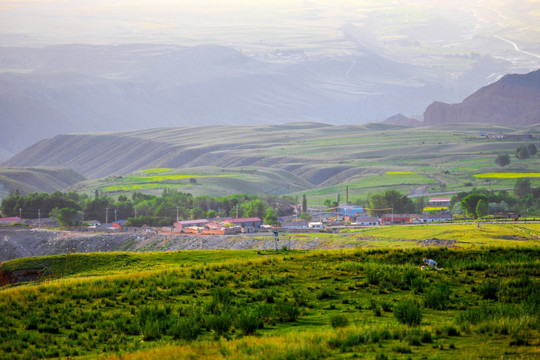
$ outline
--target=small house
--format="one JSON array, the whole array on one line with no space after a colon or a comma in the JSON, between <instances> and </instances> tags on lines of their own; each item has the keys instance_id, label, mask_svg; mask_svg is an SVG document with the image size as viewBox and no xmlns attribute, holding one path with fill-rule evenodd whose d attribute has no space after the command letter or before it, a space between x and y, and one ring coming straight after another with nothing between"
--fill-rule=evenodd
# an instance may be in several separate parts
<instances>
[{"instance_id":1,"label":"small house","mask_svg":"<svg viewBox=\"0 0 540 360\"><path fill-rule=\"evenodd\" d=\"M174 223L174 227L175 231L182 231L186 228L193 227L203 227L209 223L209 220L205 219L198 219L196 220L190 220L178 221Z\"/></svg>"}]
</instances>

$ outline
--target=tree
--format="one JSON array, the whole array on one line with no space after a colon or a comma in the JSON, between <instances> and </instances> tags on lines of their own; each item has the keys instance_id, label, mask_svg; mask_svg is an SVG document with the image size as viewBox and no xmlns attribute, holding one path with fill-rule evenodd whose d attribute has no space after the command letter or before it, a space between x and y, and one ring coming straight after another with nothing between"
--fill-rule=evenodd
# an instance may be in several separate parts
<instances>
[{"instance_id":1,"label":"tree","mask_svg":"<svg viewBox=\"0 0 540 360\"><path fill-rule=\"evenodd\" d=\"M506 154L502 155L498 155L495 161L496 164L502 167L506 166L510 164L510 156Z\"/></svg>"},{"instance_id":2,"label":"tree","mask_svg":"<svg viewBox=\"0 0 540 360\"><path fill-rule=\"evenodd\" d=\"M522 145L516 149L516 155L515 153L516 158L520 159L521 160L529 158L531 156L529 152L528 146L524 145Z\"/></svg>"},{"instance_id":3,"label":"tree","mask_svg":"<svg viewBox=\"0 0 540 360\"><path fill-rule=\"evenodd\" d=\"M394 213L409 213L415 211L415 207L411 200L405 195L395 190L388 190L382 194L375 194L370 197L369 201L369 205L372 210L368 210L371 216L380 216L385 213L389 213L389 210L376 210L379 209L387 209L391 208Z\"/></svg>"},{"instance_id":4,"label":"tree","mask_svg":"<svg viewBox=\"0 0 540 360\"><path fill-rule=\"evenodd\" d=\"M302 205L302 212L307 212L308 208L307 199L305 194L303 194Z\"/></svg>"},{"instance_id":5,"label":"tree","mask_svg":"<svg viewBox=\"0 0 540 360\"><path fill-rule=\"evenodd\" d=\"M77 210L70 208L63 208L58 210L56 218L57 218L58 223L62 226L69 227L74 226L81 222L83 218L82 213L77 211Z\"/></svg>"},{"instance_id":6,"label":"tree","mask_svg":"<svg viewBox=\"0 0 540 360\"><path fill-rule=\"evenodd\" d=\"M514 193L520 198L532 193L532 189L530 180L526 178L521 178L516 181L516 183L514 187Z\"/></svg>"},{"instance_id":7,"label":"tree","mask_svg":"<svg viewBox=\"0 0 540 360\"><path fill-rule=\"evenodd\" d=\"M278 218L276 213L272 207L268 207L266 210L266 215L264 220L265 224L272 225L277 225L278 223Z\"/></svg>"},{"instance_id":8,"label":"tree","mask_svg":"<svg viewBox=\"0 0 540 360\"><path fill-rule=\"evenodd\" d=\"M419 213L419 214L423 212L425 207L426 207L426 203L424 197L422 196L418 197L417 197L414 202L415 208L417 213Z\"/></svg>"},{"instance_id":9,"label":"tree","mask_svg":"<svg viewBox=\"0 0 540 360\"><path fill-rule=\"evenodd\" d=\"M480 199L477 203L475 211L478 218L482 218L488 215L489 211L489 205L487 199L486 200Z\"/></svg>"},{"instance_id":10,"label":"tree","mask_svg":"<svg viewBox=\"0 0 540 360\"><path fill-rule=\"evenodd\" d=\"M304 212L300 215L300 219L304 221L309 221L313 220L313 216L310 214L306 212Z\"/></svg>"},{"instance_id":11,"label":"tree","mask_svg":"<svg viewBox=\"0 0 540 360\"><path fill-rule=\"evenodd\" d=\"M482 200L487 202L488 200L486 196L482 194L471 193L463 198L461 201L461 207L465 212L466 215L475 219L479 217L476 211L477 207L479 201Z\"/></svg>"},{"instance_id":12,"label":"tree","mask_svg":"<svg viewBox=\"0 0 540 360\"><path fill-rule=\"evenodd\" d=\"M254 199L256 200L253 200L242 203L240 207L242 211L243 216L246 217L257 217L261 219L265 218L266 211L266 207L267 207L265 202L259 199Z\"/></svg>"},{"instance_id":13,"label":"tree","mask_svg":"<svg viewBox=\"0 0 540 360\"><path fill-rule=\"evenodd\" d=\"M190 219L195 220L204 218L206 214L202 209L198 208L194 208L190 210Z\"/></svg>"},{"instance_id":14,"label":"tree","mask_svg":"<svg viewBox=\"0 0 540 360\"><path fill-rule=\"evenodd\" d=\"M114 207L111 199L102 195L101 197L96 198L88 201L84 209L85 219L90 220L97 220L103 223L112 218L107 218L106 213L109 213L109 217Z\"/></svg>"},{"instance_id":15,"label":"tree","mask_svg":"<svg viewBox=\"0 0 540 360\"><path fill-rule=\"evenodd\" d=\"M527 145L527 149L529 153L529 154L531 157L537 154L538 151L535 145L531 143Z\"/></svg>"}]
</instances>

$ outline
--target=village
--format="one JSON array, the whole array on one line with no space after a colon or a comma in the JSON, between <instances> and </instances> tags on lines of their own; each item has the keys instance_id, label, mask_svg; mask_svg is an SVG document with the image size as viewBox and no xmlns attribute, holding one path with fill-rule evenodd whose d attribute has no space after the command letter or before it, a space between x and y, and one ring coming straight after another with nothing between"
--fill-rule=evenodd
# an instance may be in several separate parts
<instances>
[{"instance_id":1,"label":"village","mask_svg":"<svg viewBox=\"0 0 540 360\"><path fill-rule=\"evenodd\" d=\"M84 221L83 226L76 227L78 231L111 232L179 233L193 235L228 235L247 234L259 232L271 232L275 231L296 233L301 232L329 232L338 231L345 228L358 228L399 224L419 224L437 222L445 222L453 220L453 214L449 211L450 197L431 197L424 214L413 214L393 213L392 209L388 209L386 213L379 217L370 216L364 207L345 204L340 205L329 210L321 206L314 206L307 209L313 221L300 220L297 216L286 216L277 218L279 225L267 225L258 217L219 217L208 219L178 220L171 226L156 227L144 226L140 227L128 226L126 220L118 219L104 224L97 220ZM58 226L56 220L52 218L24 219L15 215L15 217L0 218L0 226L21 225L33 228L49 228ZM298 204L297 213L302 213L301 204Z\"/></svg>"}]
</instances>

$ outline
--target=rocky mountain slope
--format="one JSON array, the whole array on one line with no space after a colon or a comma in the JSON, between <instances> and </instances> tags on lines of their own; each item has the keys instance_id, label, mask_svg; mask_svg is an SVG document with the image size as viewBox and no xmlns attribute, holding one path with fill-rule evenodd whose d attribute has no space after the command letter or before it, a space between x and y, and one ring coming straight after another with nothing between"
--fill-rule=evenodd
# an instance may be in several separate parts
<instances>
[{"instance_id":1,"label":"rocky mountain slope","mask_svg":"<svg viewBox=\"0 0 540 360\"><path fill-rule=\"evenodd\" d=\"M471 95L458 104L448 104L440 102L435 102L428 106L424 114L424 125L433 125L455 123L483 123L524 126L533 125L540 122L540 69L526 74L521 75L517 74L507 75L494 83L482 88Z\"/></svg>"}]
</instances>

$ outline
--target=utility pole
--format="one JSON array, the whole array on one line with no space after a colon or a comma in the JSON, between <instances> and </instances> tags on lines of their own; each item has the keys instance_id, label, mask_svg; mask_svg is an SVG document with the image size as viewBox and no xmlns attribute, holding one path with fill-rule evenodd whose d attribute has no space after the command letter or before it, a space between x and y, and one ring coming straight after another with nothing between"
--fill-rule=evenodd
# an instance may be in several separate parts
<instances>
[{"instance_id":1,"label":"utility pole","mask_svg":"<svg viewBox=\"0 0 540 360\"><path fill-rule=\"evenodd\" d=\"M176 220L178 223L179 219L179 208L177 205L176 210Z\"/></svg>"},{"instance_id":2,"label":"utility pole","mask_svg":"<svg viewBox=\"0 0 540 360\"><path fill-rule=\"evenodd\" d=\"M40 209L38 209L38 229L40 229Z\"/></svg>"},{"instance_id":3,"label":"utility pole","mask_svg":"<svg viewBox=\"0 0 540 360\"><path fill-rule=\"evenodd\" d=\"M20 215L19 218L22 219L22 208L19 208Z\"/></svg>"},{"instance_id":4,"label":"utility pole","mask_svg":"<svg viewBox=\"0 0 540 360\"><path fill-rule=\"evenodd\" d=\"M236 216L237 220L239 216L239 206L240 205L236 204Z\"/></svg>"},{"instance_id":5,"label":"utility pole","mask_svg":"<svg viewBox=\"0 0 540 360\"><path fill-rule=\"evenodd\" d=\"M114 209L115 218L115 222L117 222L117 209Z\"/></svg>"},{"instance_id":6,"label":"utility pole","mask_svg":"<svg viewBox=\"0 0 540 360\"><path fill-rule=\"evenodd\" d=\"M107 206L105 210L106 210L106 226L108 223L108 211L109 207Z\"/></svg>"}]
</instances>

